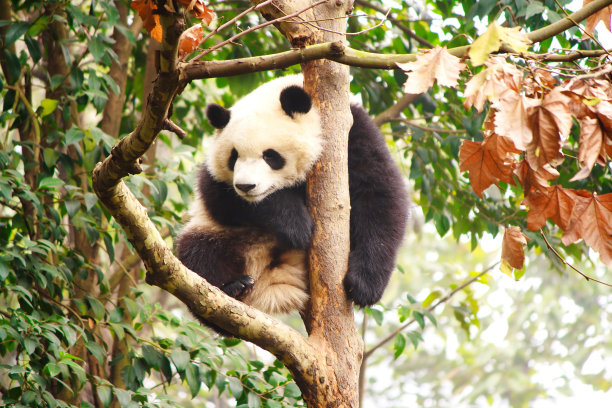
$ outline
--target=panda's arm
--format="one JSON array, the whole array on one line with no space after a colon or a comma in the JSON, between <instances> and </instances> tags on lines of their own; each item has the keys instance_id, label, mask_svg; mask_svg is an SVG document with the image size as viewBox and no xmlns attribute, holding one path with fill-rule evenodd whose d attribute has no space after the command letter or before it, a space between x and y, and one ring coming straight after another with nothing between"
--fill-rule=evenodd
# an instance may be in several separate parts
<instances>
[{"instance_id":1,"label":"panda's arm","mask_svg":"<svg viewBox=\"0 0 612 408\"><path fill-rule=\"evenodd\" d=\"M308 247L311 241L313 225L312 219L305 205L305 188L303 184L299 186L278 190L267 197L261 202L251 206L252 216L252 222L256 225L268 230L274 234L289 247L297 249L304 249Z\"/></svg>"},{"instance_id":2,"label":"panda's arm","mask_svg":"<svg viewBox=\"0 0 612 408\"><path fill-rule=\"evenodd\" d=\"M397 252L402 242L408 218L407 196L401 175L393 160L379 131L361 107L353 106L354 123L349 136L349 184L351 203L350 228L351 250L349 257L349 268L344 282L347 296L360 306L371 305L379 301L388 283L391 273L394 269Z\"/></svg>"},{"instance_id":3,"label":"panda's arm","mask_svg":"<svg viewBox=\"0 0 612 408\"><path fill-rule=\"evenodd\" d=\"M279 190L271 194L262 201L257 203L249 203L239 197L235 192L233 187L221 182L214 180L207 169L203 168L200 175L199 188L207 208L214 219L222 225L235 226L245 226L252 225L271 232L279 239L290 248L301 249L307 248L311 240L313 222L307 210L305 203L305 188L303 184L293 187Z\"/></svg>"}]
</instances>

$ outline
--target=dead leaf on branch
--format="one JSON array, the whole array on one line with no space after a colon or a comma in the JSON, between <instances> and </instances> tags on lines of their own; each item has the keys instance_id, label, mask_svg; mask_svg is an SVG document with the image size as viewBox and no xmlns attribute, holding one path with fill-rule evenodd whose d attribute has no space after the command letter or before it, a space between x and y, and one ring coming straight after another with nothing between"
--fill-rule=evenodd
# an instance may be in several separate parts
<instances>
[{"instance_id":1,"label":"dead leaf on branch","mask_svg":"<svg viewBox=\"0 0 612 408\"><path fill-rule=\"evenodd\" d=\"M559 185L555 185L545 190L539 190L525 195L524 204L528 206L529 210L527 216L527 228L530 230L537 230L544 226L546 219L550 219L560 228L565 231L568 227L569 223L571 219L577 197L583 197L590 196L590 193L585 190L580 190L566 189Z\"/></svg>"},{"instance_id":2,"label":"dead leaf on branch","mask_svg":"<svg viewBox=\"0 0 612 408\"><path fill-rule=\"evenodd\" d=\"M604 140L604 136L598 118L591 116L587 116L580 119L580 133L578 158L580 169L569 181L574 181L584 179L589 175L595 163L599 157L602 151Z\"/></svg>"},{"instance_id":3,"label":"dead leaf on branch","mask_svg":"<svg viewBox=\"0 0 612 408\"><path fill-rule=\"evenodd\" d=\"M497 102L501 99L508 93L513 93L518 94L522 86L522 72L516 68L514 64L507 63L504 58L495 56L491 58L485 63L486 69L471 78L466 84L464 95L465 99L464 106L466 110L473 106L478 112L482 112L485 100L488 100L493 103Z\"/></svg>"},{"instance_id":4,"label":"dead leaf on branch","mask_svg":"<svg viewBox=\"0 0 612 408\"><path fill-rule=\"evenodd\" d=\"M153 0L133 0L131 3L131 8L137 11L140 17L143 21L144 27L156 41L161 42L162 36L162 31L160 23L159 16L154 12L157 8Z\"/></svg>"},{"instance_id":5,"label":"dead leaf on branch","mask_svg":"<svg viewBox=\"0 0 612 408\"><path fill-rule=\"evenodd\" d=\"M150 34L152 38L161 43L162 39L162 28L160 22L159 16L156 11L157 7L153 0L132 0L130 5L132 9L136 10L143 21L144 27ZM204 24L209 25L214 17L214 13L206 7L203 0L178 0L181 5L186 6L187 10L196 18L202 21ZM168 6L165 8L171 12L177 12Z\"/></svg>"},{"instance_id":6,"label":"dead leaf on branch","mask_svg":"<svg viewBox=\"0 0 612 408\"><path fill-rule=\"evenodd\" d=\"M564 94L562 88L558 87L546 94L541 104L534 109L534 113L531 117L531 127L533 134L533 138L527 147L527 160L532 168L536 170L545 164L558 165L563 159L561 148L563 144L567 139L573 123L569 106L570 102L570 98Z\"/></svg>"},{"instance_id":7,"label":"dead leaf on branch","mask_svg":"<svg viewBox=\"0 0 612 408\"><path fill-rule=\"evenodd\" d=\"M593 35L595 28L600 21L602 21L608 31L611 31L611 26L612 6L608 6L589 16L586 21L585 32L581 39L584 40L590 38L590 35ZM583 7L595 0L583 0Z\"/></svg>"},{"instance_id":8,"label":"dead leaf on branch","mask_svg":"<svg viewBox=\"0 0 612 408\"><path fill-rule=\"evenodd\" d=\"M199 24L197 24L184 31L179 39L178 52L178 56L179 60L183 60L198 48L203 41L204 37L203 27Z\"/></svg>"},{"instance_id":9,"label":"dead leaf on branch","mask_svg":"<svg viewBox=\"0 0 612 408\"><path fill-rule=\"evenodd\" d=\"M612 193L600 195L594 193L587 196L581 195L576 197L574 207L568 228L562 238L563 245L568 245L583 239L588 246L599 253L602 261L607 265L612 267Z\"/></svg>"},{"instance_id":10,"label":"dead leaf on branch","mask_svg":"<svg viewBox=\"0 0 612 408\"><path fill-rule=\"evenodd\" d=\"M510 184L514 184L513 174L515 163L515 155L511 152L507 152L507 146L512 143L509 139L493 134L482 142L476 142L464 140L460 147L459 157L460 161L460 171L468 171L471 186L475 193L482 198L483 191L493 184L498 184L500 180ZM500 155L505 150L506 154Z\"/></svg>"},{"instance_id":11,"label":"dead leaf on branch","mask_svg":"<svg viewBox=\"0 0 612 408\"><path fill-rule=\"evenodd\" d=\"M524 192L524 196L526 197L536 192L547 192L550 188L548 181L559 177L559 172L551 166L547 164L534 171L524 159L518 165L515 171L518 180L521 185Z\"/></svg>"},{"instance_id":12,"label":"dead leaf on branch","mask_svg":"<svg viewBox=\"0 0 612 408\"><path fill-rule=\"evenodd\" d=\"M214 14L212 10L206 7L203 0L178 0L179 4L185 6L187 11L191 13L194 17L202 21L206 25L208 26L214 18Z\"/></svg>"},{"instance_id":13,"label":"dead leaf on branch","mask_svg":"<svg viewBox=\"0 0 612 408\"><path fill-rule=\"evenodd\" d=\"M502 261L506 262L515 269L522 269L524 265L524 258L525 258L523 246L527 243L528 239L525 235L523 235L520 228L516 226L505 229L502 245L502 252L501 257Z\"/></svg>"},{"instance_id":14,"label":"dead leaf on branch","mask_svg":"<svg viewBox=\"0 0 612 408\"><path fill-rule=\"evenodd\" d=\"M497 111L495 118L495 132L501 135L512 139L517 149L524 151L533 138L533 134L530 125L530 117L535 108L540 104L540 100L526 97L517 93L509 92L492 105Z\"/></svg>"},{"instance_id":15,"label":"dead leaf on branch","mask_svg":"<svg viewBox=\"0 0 612 408\"><path fill-rule=\"evenodd\" d=\"M465 64L460 62L460 58L454 56L449 53L446 48L438 46L432 49L424 51L424 53L416 57L416 61L405 63L397 63L398 67L407 72L408 78L404 84L403 89L405 93L414 94L420 94L426 92L436 80L440 86L453 87L457 85L460 73L465 68Z\"/></svg>"}]
</instances>

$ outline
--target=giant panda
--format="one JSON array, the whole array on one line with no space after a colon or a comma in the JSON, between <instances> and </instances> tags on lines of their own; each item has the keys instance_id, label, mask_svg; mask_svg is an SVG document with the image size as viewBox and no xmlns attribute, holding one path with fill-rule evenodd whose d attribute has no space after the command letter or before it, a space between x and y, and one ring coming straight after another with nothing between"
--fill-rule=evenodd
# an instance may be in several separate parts
<instances>
[{"instance_id":1,"label":"giant panda","mask_svg":"<svg viewBox=\"0 0 612 408\"><path fill-rule=\"evenodd\" d=\"M218 130L209 148L207 160L199 171L194 200L189 211L189 218L177 237L177 254L183 264L229 295L268 313L283 313L303 310L309 298L306 250L309 246L314 225L306 206L305 179L325 146L321 132L319 114L304 89L302 75L280 77L264 84L241 99L230 110L212 103L205 110L210 124ZM371 305L379 301L395 266L396 255L402 242L408 217L407 196L401 175L393 160L379 131L362 107L352 104L353 124L348 137L348 162L351 209L349 267L343 282L347 296L358 306Z\"/></svg>"}]
</instances>

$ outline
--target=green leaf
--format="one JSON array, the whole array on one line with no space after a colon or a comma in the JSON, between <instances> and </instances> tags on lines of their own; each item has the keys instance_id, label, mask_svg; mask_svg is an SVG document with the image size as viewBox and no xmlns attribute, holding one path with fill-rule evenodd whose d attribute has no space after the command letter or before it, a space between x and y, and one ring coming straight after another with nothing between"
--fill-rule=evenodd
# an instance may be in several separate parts
<instances>
[{"instance_id":1,"label":"green leaf","mask_svg":"<svg viewBox=\"0 0 612 408\"><path fill-rule=\"evenodd\" d=\"M144 345L142 348L142 353L145 360L150 367L158 367L159 362L161 353L158 352L153 346L149 345Z\"/></svg>"},{"instance_id":2,"label":"green leaf","mask_svg":"<svg viewBox=\"0 0 612 408\"><path fill-rule=\"evenodd\" d=\"M421 329L424 329L425 323L424 316L422 312L417 311L413 311L413 315L415 320L416 320L419 325Z\"/></svg>"},{"instance_id":3,"label":"green leaf","mask_svg":"<svg viewBox=\"0 0 612 408\"><path fill-rule=\"evenodd\" d=\"M371 315L374 319L378 326L381 326L383 322L384 318L383 312L380 309L371 307L370 309L369 307L369 311Z\"/></svg>"},{"instance_id":4,"label":"green leaf","mask_svg":"<svg viewBox=\"0 0 612 408\"><path fill-rule=\"evenodd\" d=\"M46 98L41 101L41 106L43 109L42 113L40 115L41 118L46 116L52 113L57 107L59 102L59 100Z\"/></svg>"},{"instance_id":5,"label":"green leaf","mask_svg":"<svg viewBox=\"0 0 612 408\"><path fill-rule=\"evenodd\" d=\"M106 312L105 308L99 300L93 297L89 296L86 297L86 298L90 307L93 312L95 317L98 321L102 321L104 319Z\"/></svg>"},{"instance_id":6,"label":"green leaf","mask_svg":"<svg viewBox=\"0 0 612 408\"><path fill-rule=\"evenodd\" d=\"M434 300L438 299L441 295L441 292L437 290L433 291L425 298L425 299L422 303L422 307L425 308L426 308L431 304L432 304Z\"/></svg>"},{"instance_id":7,"label":"green leaf","mask_svg":"<svg viewBox=\"0 0 612 408\"><path fill-rule=\"evenodd\" d=\"M190 390L193 399L197 395L200 389L201 385L200 374L199 367L194 364L188 364L186 372L186 380Z\"/></svg>"},{"instance_id":8,"label":"green leaf","mask_svg":"<svg viewBox=\"0 0 612 408\"><path fill-rule=\"evenodd\" d=\"M97 203L98 201L98 197L93 193L85 193L84 198L85 203L87 210L91 210Z\"/></svg>"},{"instance_id":9,"label":"green leaf","mask_svg":"<svg viewBox=\"0 0 612 408\"><path fill-rule=\"evenodd\" d=\"M121 407L129 407L132 401L132 399L131 392L127 390L116 388L115 387L114 391L118 401Z\"/></svg>"},{"instance_id":10,"label":"green leaf","mask_svg":"<svg viewBox=\"0 0 612 408\"><path fill-rule=\"evenodd\" d=\"M43 373L51 377L54 377L58 375L61 371L58 365L54 363L47 363L43 369Z\"/></svg>"},{"instance_id":11,"label":"green leaf","mask_svg":"<svg viewBox=\"0 0 612 408\"><path fill-rule=\"evenodd\" d=\"M86 343L86 347L89 352L98 360L100 364L104 364L106 360L106 351L103 349L104 348L94 341L90 341Z\"/></svg>"},{"instance_id":12,"label":"green leaf","mask_svg":"<svg viewBox=\"0 0 612 408\"><path fill-rule=\"evenodd\" d=\"M30 35L26 35L25 38L26 45L27 47L34 64L38 63L38 62L42 57L42 53L39 42L32 38Z\"/></svg>"},{"instance_id":13,"label":"green leaf","mask_svg":"<svg viewBox=\"0 0 612 408\"><path fill-rule=\"evenodd\" d=\"M4 37L4 45L3 43L4 48L8 47L16 41L27 32L30 26L29 22L17 22L10 25Z\"/></svg>"},{"instance_id":14,"label":"green leaf","mask_svg":"<svg viewBox=\"0 0 612 408\"><path fill-rule=\"evenodd\" d=\"M405 348L406 343L406 339L404 335L402 333L398 333L395 337L394 344L393 349L394 347L394 359L397 359L403 352Z\"/></svg>"},{"instance_id":15,"label":"green leaf","mask_svg":"<svg viewBox=\"0 0 612 408\"><path fill-rule=\"evenodd\" d=\"M101 62L105 54L105 48L104 44L99 35L97 35L88 42L88 46L91 53L94 58L97 62Z\"/></svg>"},{"instance_id":16,"label":"green leaf","mask_svg":"<svg viewBox=\"0 0 612 408\"><path fill-rule=\"evenodd\" d=\"M187 366L190 362L190 356L188 352L180 349L176 349L171 352L170 357L176 368L178 372L183 372L186 370Z\"/></svg>"},{"instance_id":17,"label":"green leaf","mask_svg":"<svg viewBox=\"0 0 612 408\"><path fill-rule=\"evenodd\" d=\"M260 396L253 392L249 392L247 396L248 406L250 408L260 408L261 406L261 400Z\"/></svg>"},{"instance_id":18,"label":"green leaf","mask_svg":"<svg viewBox=\"0 0 612 408\"><path fill-rule=\"evenodd\" d=\"M56 189L64 185L64 181L58 178L54 177L48 177L41 179L38 184L38 188L41 189Z\"/></svg>"},{"instance_id":19,"label":"green leaf","mask_svg":"<svg viewBox=\"0 0 612 408\"><path fill-rule=\"evenodd\" d=\"M81 202L77 200L66 200L64 203L69 216L74 217L77 212L80 208L81 206Z\"/></svg>"},{"instance_id":20,"label":"green leaf","mask_svg":"<svg viewBox=\"0 0 612 408\"><path fill-rule=\"evenodd\" d=\"M102 385L97 387L97 394L99 398L102 403L104 408L108 408L110 405L112 401L112 390L110 387Z\"/></svg>"},{"instance_id":21,"label":"green leaf","mask_svg":"<svg viewBox=\"0 0 612 408\"><path fill-rule=\"evenodd\" d=\"M73 126L67 131L65 135L64 144L67 146L73 144L75 144L79 142L84 138L85 134L82 129Z\"/></svg>"},{"instance_id":22,"label":"green leaf","mask_svg":"<svg viewBox=\"0 0 612 408\"><path fill-rule=\"evenodd\" d=\"M283 396L296 399L301 397L301 391L300 391L298 386L294 383L288 383L284 388Z\"/></svg>"}]
</instances>

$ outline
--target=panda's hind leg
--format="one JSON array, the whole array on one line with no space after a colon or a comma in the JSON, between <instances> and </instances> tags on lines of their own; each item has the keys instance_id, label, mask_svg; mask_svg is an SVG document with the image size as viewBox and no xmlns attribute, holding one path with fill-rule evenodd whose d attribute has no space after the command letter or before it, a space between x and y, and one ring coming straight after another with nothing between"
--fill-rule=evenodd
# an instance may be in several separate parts
<instances>
[{"instance_id":1,"label":"panda's hind leg","mask_svg":"<svg viewBox=\"0 0 612 408\"><path fill-rule=\"evenodd\" d=\"M254 279L245 273L246 262L243 253L243 244L230 234L226 234L192 226L182 231L177 240L177 251L178 257L185 266L204 278L210 283L220 288L228 295L238 299L244 298L250 291L254 285Z\"/></svg>"},{"instance_id":2,"label":"panda's hind leg","mask_svg":"<svg viewBox=\"0 0 612 408\"><path fill-rule=\"evenodd\" d=\"M306 256L305 251L299 250L291 250L284 252L275 258L266 269L261 274L257 280L250 295L251 305L267 313L276 314L281 314L288 313L294 310L302 311L304 308L309 298L308 291L308 282L306 264Z\"/></svg>"}]
</instances>

